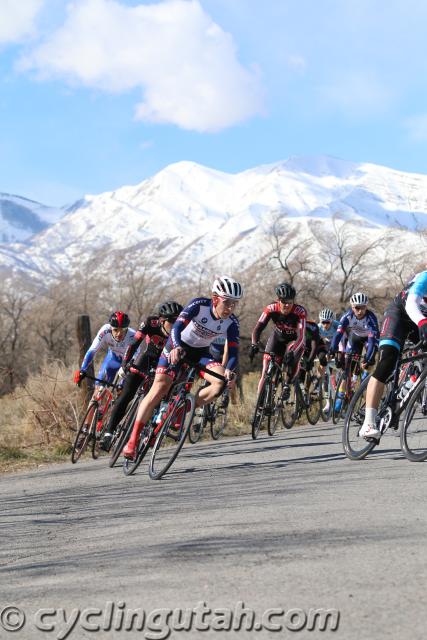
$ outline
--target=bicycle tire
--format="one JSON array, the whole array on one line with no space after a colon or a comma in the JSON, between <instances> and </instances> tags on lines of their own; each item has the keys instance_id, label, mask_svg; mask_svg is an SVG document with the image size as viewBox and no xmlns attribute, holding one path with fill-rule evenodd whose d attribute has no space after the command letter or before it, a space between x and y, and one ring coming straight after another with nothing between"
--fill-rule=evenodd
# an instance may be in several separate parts
<instances>
[{"instance_id":1,"label":"bicycle tire","mask_svg":"<svg viewBox=\"0 0 427 640\"><path fill-rule=\"evenodd\" d=\"M365 415L365 393L370 378L369 374L363 381L354 394L350 402L346 416L342 434L342 441L345 454L347 458L354 461L364 459L376 445L378 443L373 439L368 441L359 435L360 428L363 424Z\"/></svg>"},{"instance_id":2,"label":"bicycle tire","mask_svg":"<svg viewBox=\"0 0 427 640\"><path fill-rule=\"evenodd\" d=\"M124 457L122 467L124 475L128 476L133 475L143 460L150 447L156 425L151 420L142 430L138 440L135 459L131 459ZM133 425L128 428L129 438L132 431Z\"/></svg>"},{"instance_id":3,"label":"bicycle tire","mask_svg":"<svg viewBox=\"0 0 427 640\"><path fill-rule=\"evenodd\" d=\"M71 461L74 465L78 461L85 451L87 447L91 437L91 432L93 419L93 415L89 425L86 423L86 419L89 414L92 410L95 410L94 415L95 417L97 412L96 413L97 402L90 402L84 415L80 423L80 426L76 436L73 444L73 448L71 454ZM83 431L86 429L86 432Z\"/></svg>"},{"instance_id":4,"label":"bicycle tire","mask_svg":"<svg viewBox=\"0 0 427 640\"><path fill-rule=\"evenodd\" d=\"M261 384L261 388L258 394L252 421L251 429L252 439L256 440L258 436L261 429L268 401L268 388L272 382L264 377Z\"/></svg>"},{"instance_id":5,"label":"bicycle tire","mask_svg":"<svg viewBox=\"0 0 427 640\"><path fill-rule=\"evenodd\" d=\"M195 396L190 393L186 393L184 397L180 394L174 401L174 406L166 418L153 446L149 467L149 475L151 479L156 480L160 479L169 469L178 455L184 444L194 416L195 408ZM169 449L166 445L168 438L173 440L175 444L169 447L171 451L170 455L162 456L162 445L165 445L164 449ZM179 427L176 427L175 421L179 421Z\"/></svg>"},{"instance_id":6,"label":"bicycle tire","mask_svg":"<svg viewBox=\"0 0 427 640\"><path fill-rule=\"evenodd\" d=\"M400 438L401 449L405 457L412 462L424 462L427 458L427 391L425 379L419 383L418 388L414 391L406 409L403 424L401 429Z\"/></svg>"},{"instance_id":7,"label":"bicycle tire","mask_svg":"<svg viewBox=\"0 0 427 640\"><path fill-rule=\"evenodd\" d=\"M111 453L109 461L109 465L112 469L116 463L123 449L130 437L133 427L137 411L139 405L139 401L132 403L124 418L119 423L114 434L111 446Z\"/></svg>"},{"instance_id":8,"label":"bicycle tire","mask_svg":"<svg viewBox=\"0 0 427 640\"><path fill-rule=\"evenodd\" d=\"M271 414L268 421L267 426L268 435L272 437L276 433L281 415L281 411L282 407L281 402L281 398L283 394L283 382L280 372L275 383L272 383L271 391L271 395L270 410Z\"/></svg>"},{"instance_id":9,"label":"bicycle tire","mask_svg":"<svg viewBox=\"0 0 427 640\"><path fill-rule=\"evenodd\" d=\"M209 413L210 409L209 404L203 406L201 416L196 415L191 424L189 429L188 436L190 443L195 444L202 438L205 429L208 423L209 419ZM200 421L199 423L198 420L200 416Z\"/></svg>"},{"instance_id":10,"label":"bicycle tire","mask_svg":"<svg viewBox=\"0 0 427 640\"><path fill-rule=\"evenodd\" d=\"M321 385L322 381L314 376L310 379L310 383L307 392L308 405L305 410L308 422L312 425L316 425L320 418L322 405L322 387ZM311 388L315 386L316 380L318 384L317 391Z\"/></svg>"},{"instance_id":11,"label":"bicycle tire","mask_svg":"<svg viewBox=\"0 0 427 640\"><path fill-rule=\"evenodd\" d=\"M225 406L221 406L223 402L223 396L221 395L215 402L211 412L210 429L211 435L213 440L218 440L224 432L227 425L228 419L228 402Z\"/></svg>"},{"instance_id":12,"label":"bicycle tire","mask_svg":"<svg viewBox=\"0 0 427 640\"><path fill-rule=\"evenodd\" d=\"M290 396L288 400L284 401L283 406L281 410L281 417L283 426L287 429L291 429L294 425L298 417L299 413L299 387L298 382L295 381L289 385L290 389Z\"/></svg>"}]
</instances>

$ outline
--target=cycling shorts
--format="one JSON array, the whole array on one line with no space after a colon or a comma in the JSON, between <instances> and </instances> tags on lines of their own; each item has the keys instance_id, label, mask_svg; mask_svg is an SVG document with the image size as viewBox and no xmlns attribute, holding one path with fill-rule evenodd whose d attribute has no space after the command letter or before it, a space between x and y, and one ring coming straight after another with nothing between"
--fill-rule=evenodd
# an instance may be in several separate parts
<instances>
[{"instance_id":1,"label":"cycling shorts","mask_svg":"<svg viewBox=\"0 0 427 640\"><path fill-rule=\"evenodd\" d=\"M215 368L222 365L221 363L215 360L209 352L209 347L203 348L197 348L191 347L183 343L182 346L185 352L185 358L195 364L198 364L206 368ZM171 338L169 338L162 352L157 365L156 374L163 374L175 380L184 363L181 361L176 364L171 364L169 361L169 354L173 347ZM205 377L204 372L200 372L200 377Z\"/></svg>"},{"instance_id":2,"label":"cycling shorts","mask_svg":"<svg viewBox=\"0 0 427 640\"><path fill-rule=\"evenodd\" d=\"M408 315L402 306L392 301L385 311L380 334L380 347L388 345L392 346L400 351L408 338L415 343L419 342L418 332L418 328Z\"/></svg>"}]
</instances>

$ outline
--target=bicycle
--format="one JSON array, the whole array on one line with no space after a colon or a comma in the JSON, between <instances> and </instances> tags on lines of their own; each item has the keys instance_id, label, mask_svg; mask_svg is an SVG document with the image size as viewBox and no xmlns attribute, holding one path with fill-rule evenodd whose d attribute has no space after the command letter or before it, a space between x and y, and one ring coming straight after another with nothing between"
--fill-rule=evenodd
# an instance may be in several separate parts
<instances>
[{"instance_id":1,"label":"bicycle","mask_svg":"<svg viewBox=\"0 0 427 640\"><path fill-rule=\"evenodd\" d=\"M282 415L282 420L285 426L283 414L285 406L289 401L289 387L284 380L283 369L276 361L276 355L272 352L259 351L264 354L267 353L270 357L266 372L262 379L258 394L251 426L252 438L255 440L258 436L263 424L264 420L266 420L268 435L273 436L277 429L279 418Z\"/></svg>"},{"instance_id":2,"label":"bicycle","mask_svg":"<svg viewBox=\"0 0 427 640\"><path fill-rule=\"evenodd\" d=\"M405 356L401 352L399 354L394 371L388 378L378 412L377 423L381 436L390 428L396 431L399 427L399 420L402 413L406 411L400 436L402 450L405 456L412 460L420 461L427 458L427 452L417 453L408 441L411 436L408 432L417 408L417 403L422 396L420 403L424 410L424 400L427 400L426 389L427 367L424 366L410 389L405 394L401 393L406 380L402 376L401 366L412 362L418 362L427 358L427 353L419 351L421 343L419 343L412 348L416 355ZM374 438L365 438L359 435L365 416L365 394L371 375L366 376L351 400L346 417L342 437L344 451L349 460L360 460L365 458L374 448L378 444L378 440Z\"/></svg>"},{"instance_id":3,"label":"bicycle","mask_svg":"<svg viewBox=\"0 0 427 640\"><path fill-rule=\"evenodd\" d=\"M225 387L221 395L217 397L214 401L203 406L202 411L200 416L195 416L201 420L193 419L188 435L190 441L193 445L201 439L208 424L210 425L210 431L212 439L217 440L221 437L226 427L228 419L228 407L230 399L228 387Z\"/></svg>"},{"instance_id":4,"label":"bicycle","mask_svg":"<svg viewBox=\"0 0 427 640\"><path fill-rule=\"evenodd\" d=\"M151 479L160 479L172 465L183 445L191 425L195 410L195 396L190 391L197 373L203 371L226 382L224 377L200 365L184 360L185 369L182 369L180 375L171 388L166 398L159 405L151 418L142 430L137 443L136 454L133 460L124 457L123 468L125 475L132 475L141 463L150 448L153 448L149 468L149 475ZM166 453L162 450L166 448Z\"/></svg>"},{"instance_id":5,"label":"bicycle","mask_svg":"<svg viewBox=\"0 0 427 640\"><path fill-rule=\"evenodd\" d=\"M92 376L85 376L101 385L94 394L81 421L77 434L75 438L71 455L71 460L73 464L77 462L91 442L91 452L93 460L99 458L99 444L109 420L109 418L114 400L113 392L109 390L119 390L121 385L96 378Z\"/></svg>"},{"instance_id":6,"label":"bicycle","mask_svg":"<svg viewBox=\"0 0 427 640\"><path fill-rule=\"evenodd\" d=\"M110 449L111 453L109 462L109 466L113 467L119 458L124 447L128 441L131 435L139 404L148 391L154 379L155 372L155 368L151 368L147 374L143 372L131 367L131 373L138 373L141 377L141 382L123 417L117 426L112 439Z\"/></svg>"},{"instance_id":7,"label":"bicycle","mask_svg":"<svg viewBox=\"0 0 427 640\"><path fill-rule=\"evenodd\" d=\"M152 451L149 467L149 475L151 479L160 479L169 469L178 455L184 444L194 416L197 397L190 392L197 373L204 372L218 379L227 384L228 380L223 376L196 363L184 359L187 368L182 380L176 380L169 393L169 400L159 425L160 429L155 431L156 439Z\"/></svg>"}]
</instances>

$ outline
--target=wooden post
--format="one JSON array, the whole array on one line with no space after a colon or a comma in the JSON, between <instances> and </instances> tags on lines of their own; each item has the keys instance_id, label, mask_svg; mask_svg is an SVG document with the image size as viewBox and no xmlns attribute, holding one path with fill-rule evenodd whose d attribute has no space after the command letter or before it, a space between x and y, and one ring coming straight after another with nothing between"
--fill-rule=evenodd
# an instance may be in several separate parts
<instances>
[{"instance_id":1,"label":"wooden post","mask_svg":"<svg viewBox=\"0 0 427 640\"><path fill-rule=\"evenodd\" d=\"M90 322L90 318L89 315L79 315L77 319L77 334L79 345L79 363L81 364L86 353L92 342ZM82 398L82 403L87 404L92 394L94 386L94 382L92 380L84 379L81 384ZM87 372L90 376L94 376L94 371L93 362L88 367Z\"/></svg>"}]
</instances>

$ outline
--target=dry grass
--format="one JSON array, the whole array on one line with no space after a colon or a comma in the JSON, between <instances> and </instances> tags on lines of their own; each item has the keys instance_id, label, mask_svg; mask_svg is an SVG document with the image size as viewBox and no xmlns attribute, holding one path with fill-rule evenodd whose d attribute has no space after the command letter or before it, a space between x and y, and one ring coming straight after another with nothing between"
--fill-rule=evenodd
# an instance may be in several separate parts
<instances>
[{"instance_id":1,"label":"dry grass","mask_svg":"<svg viewBox=\"0 0 427 640\"><path fill-rule=\"evenodd\" d=\"M34 466L63 459L69 452L81 405L80 395L72 381L72 372L60 363L44 365L40 373L30 377L25 385L16 389L14 393L0 399L0 471L16 470L26 466Z\"/></svg>"},{"instance_id":2,"label":"dry grass","mask_svg":"<svg viewBox=\"0 0 427 640\"><path fill-rule=\"evenodd\" d=\"M19 388L13 393L0 399L0 472L8 472L30 467L34 467L68 459L75 434L75 429L82 410L80 393L72 382L72 371L59 363L44 366L39 374L30 377L25 386ZM229 418L224 437L249 434L251 430L251 420L255 403L259 372L243 375L243 390L244 400L229 405ZM210 437L207 429L204 438Z\"/></svg>"}]
</instances>

